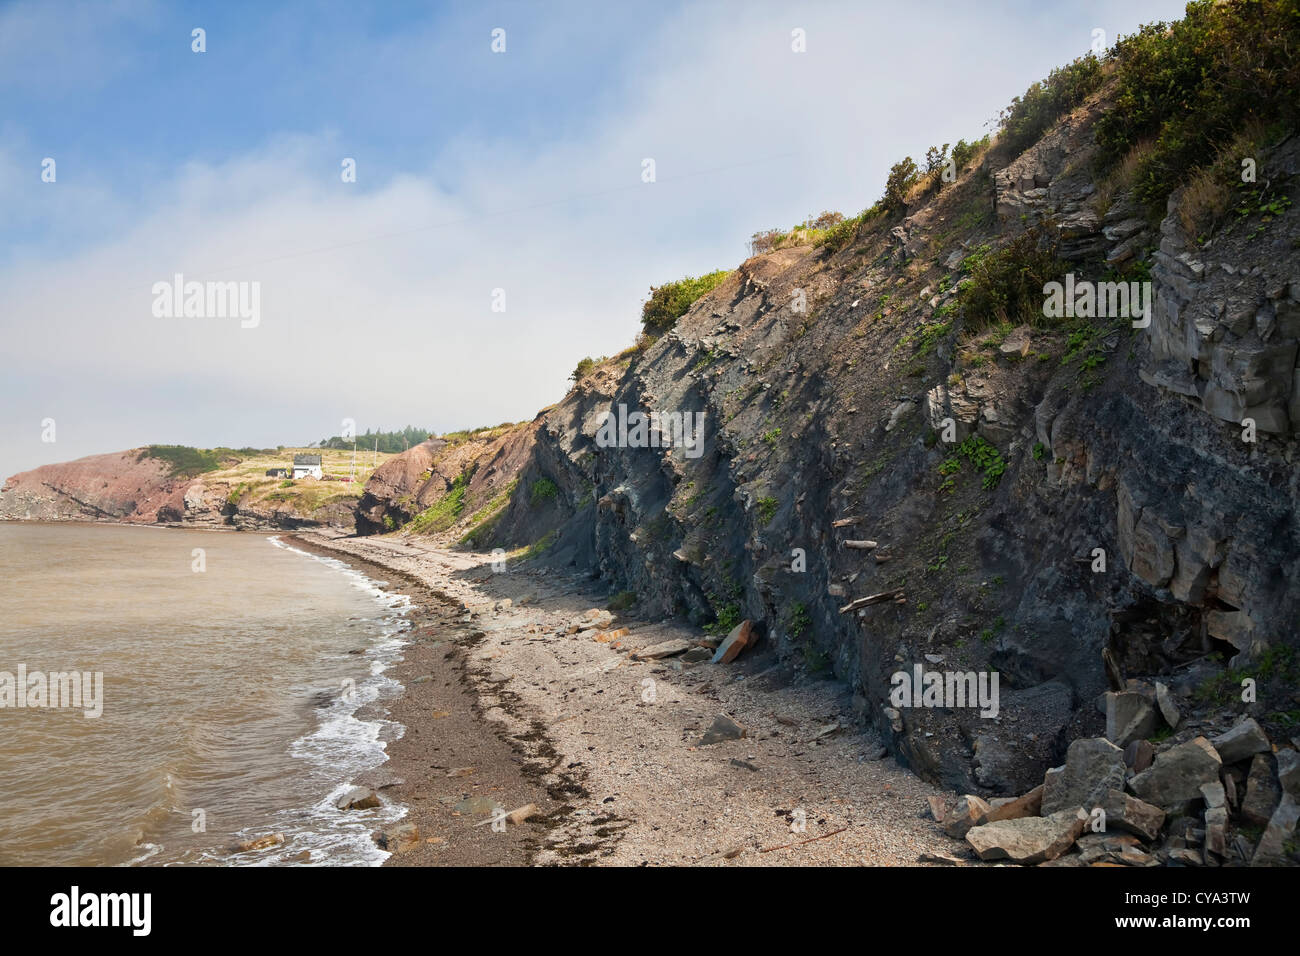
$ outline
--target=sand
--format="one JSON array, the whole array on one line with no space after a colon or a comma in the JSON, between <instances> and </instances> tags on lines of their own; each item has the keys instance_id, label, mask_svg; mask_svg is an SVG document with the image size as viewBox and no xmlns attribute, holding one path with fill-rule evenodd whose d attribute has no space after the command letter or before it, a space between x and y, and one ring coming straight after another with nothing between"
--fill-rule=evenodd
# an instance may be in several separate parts
<instances>
[{"instance_id":1,"label":"sand","mask_svg":"<svg viewBox=\"0 0 1300 956\"><path fill-rule=\"evenodd\" d=\"M968 859L965 843L947 838L929 816L926 797L940 792L884 756L880 741L852 717L848 687L833 679L818 679L761 645L729 664L635 659L635 651L672 639L699 642L704 632L682 621L646 621L624 613L611 626L629 631L611 642L566 632L587 610L604 608L607 599L588 576L572 571L516 567L494 574L490 555L441 550L391 538L348 538L301 532L296 539L386 575L419 606L413 643L393 676L407 688L402 699L387 702L388 716L408 728L370 782L384 797L407 805L421 837L396 851L385 865L918 865L925 854ZM700 739L720 714L743 726L746 736L702 746ZM517 823L493 817L531 804L534 814Z\"/></svg>"}]
</instances>

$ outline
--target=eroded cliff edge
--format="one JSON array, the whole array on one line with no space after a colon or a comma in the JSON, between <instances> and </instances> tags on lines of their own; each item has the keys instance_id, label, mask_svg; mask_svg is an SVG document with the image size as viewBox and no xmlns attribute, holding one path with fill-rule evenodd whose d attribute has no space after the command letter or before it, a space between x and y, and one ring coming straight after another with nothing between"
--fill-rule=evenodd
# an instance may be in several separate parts
<instances>
[{"instance_id":1,"label":"eroded cliff edge","mask_svg":"<svg viewBox=\"0 0 1300 956\"><path fill-rule=\"evenodd\" d=\"M1277 211L1243 216L1207 239L1186 234L1180 189L1159 219L1090 173L1094 123L1108 106L1103 89L1014 157L996 145L956 180L917 198L902 218L866 221L841 245L794 245L752 257L659 338L603 362L532 422L480 440L426 443L379 469L363 497L359 528L413 532L591 570L615 592L631 592L642 615L683 615L699 624L760 621L769 649L852 683L860 715L888 735L898 756L925 777L965 791L1010 795L1037 785L1071 740L1103 732L1099 695L1157 677L1212 722L1248 711L1285 739L1298 703L1278 654L1294 648L1297 607L1296 437L1300 426L1300 209L1295 204L1300 140L1274 136L1260 166ZM956 291L993 256L1044 247L1079 281L1149 281L1154 304L1144 329L1128 315L1015 325L971 318ZM1001 677L1001 714L992 722L969 710L889 708L890 676L915 664L959 671L997 670ZM623 405L630 411L703 414L704 438L698 458L681 448L603 447L595 439L603 417ZM1221 685L1226 663L1261 677L1259 701L1249 707L1206 690ZM842 613L853 599L896 590L904 597Z\"/></svg>"}]
</instances>

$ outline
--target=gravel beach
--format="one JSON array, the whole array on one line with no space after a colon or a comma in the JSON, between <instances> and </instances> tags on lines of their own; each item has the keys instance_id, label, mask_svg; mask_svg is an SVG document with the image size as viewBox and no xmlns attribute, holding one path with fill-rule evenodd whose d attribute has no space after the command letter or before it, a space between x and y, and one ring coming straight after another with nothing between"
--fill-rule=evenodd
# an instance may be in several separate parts
<instances>
[{"instance_id":1,"label":"gravel beach","mask_svg":"<svg viewBox=\"0 0 1300 956\"><path fill-rule=\"evenodd\" d=\"M931 855L964 860L964 844L947 838L929 816L926 797L940 792L893 763L876 738L853 720L847 689L837 681L813 678L760 646L728 664L688 663L679 656L642 660L637 653L672 639L695 643L707 636L688 624L616 615L606 626L572 633L607 602L584 575L547 568L517 568L493 574L490 555L439 550L393 539L357 539L298 533L296 541L381 570L422 609L414 616L414 640L393 676L407 688L403 698L385 703L387 716L408 728L389 748L390 761L358 782L411 809L400 832L388 833L389 865L925 865ZM724 740L701 743L720 716Z\"/></svg>"}]
</instances>

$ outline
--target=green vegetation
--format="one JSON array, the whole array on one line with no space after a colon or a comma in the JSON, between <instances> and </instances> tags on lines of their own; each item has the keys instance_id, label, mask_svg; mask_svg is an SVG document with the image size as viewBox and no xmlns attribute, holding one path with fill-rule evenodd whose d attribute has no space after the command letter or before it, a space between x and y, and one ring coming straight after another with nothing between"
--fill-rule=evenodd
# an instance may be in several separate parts
<instances>
[{"instance_id":1,"label":"green vegetation","mask_svg":"<svg viewBox=\"0 0 1300 956\"><path fill-rule=\"evenodd\" d=\"M1295 0L1274 0L1270 2L1194 0L1187 5L1184 19L1170 24L1154 22L1119 40L1110 55L1115 65L1116 96L1113 107L1097 122L1096 137L1104 167L1114 166L1136 151L1134 184L1136 196L1158 215L1171 191L1186 180L1195 167L1213 160L1216 145L1228 143L1246 124L1283 124L1293 127L1300 118L1300 55L1300 4Z\"/></svg>"},{"instance_id":2,"label":"green vegetation","mask_svg":"<svg viewBox=\"0 0 1300 956\"><path fill-rule=\"evenodd\" d=\"M576 383L580 382L594 371L599 365L607 360L607 357L603 356L597 358L585 357L579 361L574 371L570 374L570 379Z\"/></svg>"},{"instance_id":3,"label":"green vegetation","mask_svg":"<svg viewBox=\"0 0 1300 956\"><path fill-rule=\"evenodd\" d=\"M1241 703L1242 681L1248 678L1254 679L1262 690L1265 684L1276 679L1283 688L1290 692L1300 683L1300 662L1294 649L1284 645L1276 645L1264 651L1254 666L1249 668L1230 668L1205 680L1195 691L1193 697L1197 702L1219 706L1228 706Z\"/></svg>"},{"instance_id":4,"label":"green vegetation","mask_svg":"<svg viewBox=\"0 0 1300 956\"><path fill-rule=\"evenodd\" d=\"M150 445L140 450L136 461L152 458L165 462L169 467L169 476L175 478L192 478L198 475L221 469L230 459L238 460L259 455L274 455L276 450L247 448L233 449L222 447L211 449L202 449L177 445Z\"/></svg>"},{"instance_id":5,"label":"green vegetation","mask_svg":"<svg viewBox=\"0 0 1300 956\"><path fill-rule=\"evenodd\" d=\"M787 231L777 228L761 230L753 234L749 243L751 255L760 255L788 245L802 245L810 243L819 248L829 234L834 232L843 239L850 238L860 219L846 220L843 214L836 211L823 211L819 216L810 216Z\"/></svg>"},{"instance_id":6,"label":"green vegetation","mask_svg":"<svg viewBox=\"0 0 1300 956\"><path fill-rule=\"evenodd\" d=\"M981 634L981 641L986 644L992 643L1005 627L1006 622L1004 616L998 616L989 628L985 628Z\"/></svg>"},{"instance_id":7,"label":"green vegetation","mask_svg":"<svg viewBox=\"0 0 1300 956\"><path fill-rule=\"evenodd\" d=\"M883 209L877 204L864 211L856 217L848 218L827 229L814 239L814 247L827 250L832 253L839 251L855 239L859 229L865 223L882 215Z\"/></svg>"},{"instance_id":8,"label":"green vegetation","mask_svg":"<svg viewBox=\"0 0 1300 956\"><path fill-rule=\"evenodd\" d=\"M1023 96L1016 97L999 116L999 145L1005 145L1015 156L1034 143L1060 116L1079 105L1101 85L1103 79L1101 61L1090 53L1065 66L1052 70L1047 78L1030 86Z\"/></svg>"},{"instance_id":9,"label":"green vegetation","mask_svg":"<svg viewBox=\"0 0 1300 956\"><path fill-rule=\"evenodd\" d=\"M952 148L951 157L959 175L967 168L976 155L988 147L990 138L988 135L969 143L961 138Z\"/></svg>"},{"instance_id":10,"label":"green vegetation","mask_svg":"<svg viewBox=\"0 0 1300 956\"><path fill-rule=\"evenodd\" d=\"M984 489L990 490L996 487L1008 465L997 448L978 435L971 435L958 446L953 454L944 460L939 467L939 473L947 479L940 486L940 491L951 491L955 485L955 475L961 471L963 457L967 459L983 474L982 485Z\"/></svg>"},{"instance_id":11,"label":"green vegetation","mask_svg":"<svg viewBox=\"0 0 1300 956\"><path fill-rule=\"evenodd\" d=\"M497 521L504 512L505 507L518 485L519 479L515 478L470 517L468 524L470 529L461 537L458 543L468 547L479 547L484 543Z\"/></svg>"},{"instance_id":12,"label":"green vegetation","mask_svg":"<svg viewBox=\"0 0 1300 956\"><path fill-rule=\"evenodd\" d=\"M761 436L762 440L767 443L771 447L775 447L781 436L781 429L778 427L768 431Z\"/></svg>"},{"instance_id":13,"label":"green vegetation","mask_svg":"<svg viewBox=\"0 0 1300 956\"><path fill-rule=\"evenodd\" d=\"M555 498L558 493L558 486L549 478L543 477L534 481L530 487L529 502L531 507L536 508Z\"/></svg>"},{"instance_id":14,"label":"green vegetation","mask_svg":"<svg viewBox=\"0 0 1300 956\"><path fill-rule=\"evenodd\" d=\"M445 433L438 437L452 445L458 445L471 440L488 440L496 438L510 431L516 427L516 423L505 422L494 426L481 426L476 428Z\"/></svg>"},{"instance_id":15,"label":"green vegetation","mask_svg":"<svg viewBox=\"0 0 1300 956\"><path fill-rule=\"evenodd\" d=\"M803 642L801 650L805 667L809 674L815 676L830 671L832 662L829 654L819 648L811 639Z\"/></svg>"},{"instance_id":16,"label":"green vegetation","mask_svg":"<svg viewBox=\"0 0 1300 956\"><path fill-rule=\"evenodd\" d=\"M622 612L637 604L638 599L635 593L631 591L621 591L614 596L607 605L607 609L613 612Z\"/></svg>"},{"instance_id":17,"label":"green vegetation","mask_svg":"<svg viewBox=\"0 0 1300 956\"><path fill-rule=\"evenodd\" d=\"M918 343L916 357L921 358L931 353L937 346L952 330L952 324L948 322L922 323L914 331L902 337L899 342L900 347Z\"/></svg>"},{"instance_id":18,"label":"green vegetation","mask_svg":"<svg viewBox=\"0 0 1300 956\"><path fill-rule=\"evenodd\" d=\"M394 431L372 431L368 429L364 434L358 434L355 439L355 445L359 449L375 450L377 443L379 452L388 453L399 453L432 437L432 432L428 429L408 426L402 429ZM320 440L319 447L333 449L352 449L354 441L340 436Z\"/></svg>"},{"instance_id":19,"label":"green vegetation","mask_svg":"<svg viewBox=\"0 0 1300 956\"><path fill-rule=\"evenodd\" d=\"M426 509L405 526L407 531L416 534L431 534L444 531L453 526L463 511L465 494L469 484L471 472L464 472L454 480L451 487L442 498Z\"/></svg>"},{"instance_id":20,"label":"green vegetation","mask_svg":"<svg viewBox=\"0 0 1300 956\"><path fill-rule=\"evenodd\" d=\"M907 196L914 185L919 181L921 174L914 160L909 156L893 165L887 178L884 194L878 203L884 212L891 215L901 211L905 208Z\"/></svg>"},{"instance_id":21,"label":"green vegetation","mask_svg":"<svg viewBox=\"0 0 1300 956\"><path fill-rule=\"evenodd\" d=\"M558 530L552 530L545 535L540 539L527 547L522 554L522 560L529 560L537 557L551 547L558 538Z\"/></svg>"},{"instance_id":22,"label":"green vegetation","mask_svg":"<svg viewBox=\"0 0 1300 956\"><path fill-rule=\"evenodd\" d=\"M1053 244L1037 231L1029 230L997 250L989 251L983 246L966 259L962 266L970 276L959 288L956 298L963 312L967 326L974 331L999 323L1005 323L1010 327L1024 323L1040 326L1046 321L1043 315L1043 287L1047 281L1057 281L1066 268L1057 258Z\"/></svg>"},{"instance_id":23,"label":"green vegetation","mask_svg":"<svg viewBox=\"0 0 1300 956\"><path fill-rule=\"evenodd\" d=\"M704 627L705 633L716 634L727 634L741 621L739 603L731 603L724 606L714 608L714 621Z\"/></svg>"},{"instance_id":24,"label":"green vegetation","mask_svg":"<svg viewBox=\"0 0 1300 956\"><path fill-rule=\"evenodd\" d=\"M788 625L791 635L797 640L803 633L811 624L811 618L806 605L802 602L794 602L791 607Z\"/></svg>"},{"instance_id":25,"label":"green vegetation","mask_svg":"<svg viewBox=\"0 0 1300 956\"><path fill-rule=\"evenodd\" d=\"M778 502L776 498L770 496L757 499L758 515L763 525L769 524L773 519L778 509Z\"/></svg>"},{"instance_id":26,"label":"green vegetation","mask_svg":"<svg viewBox=\"0 0 1300 956\"><path fill-rule=\"evenodd\" d=\"M731 274L731 270L718 270L697 278L688 276L678 281L651 288L648 300L644 303L642 313L642 324L645 335L658 336L671 329L679 318L686 313L694 302L717 287Z\"/></svg>"}]
</instances>

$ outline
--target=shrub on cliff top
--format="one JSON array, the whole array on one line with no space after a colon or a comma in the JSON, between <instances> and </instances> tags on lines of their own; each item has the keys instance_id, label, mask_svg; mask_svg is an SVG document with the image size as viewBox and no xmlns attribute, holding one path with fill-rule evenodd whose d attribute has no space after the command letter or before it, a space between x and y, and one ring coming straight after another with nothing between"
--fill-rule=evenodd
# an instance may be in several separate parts
<instances>
[{"instance_id":1,"label":"shrub on cliff top","mask_svg":"<svg viewBox=\"0 0 1300 956\"><path fill-rule=\"evenodd\" d=\"M572 373L571 372L570 378L575 384L581 381L593 372L599 364L605 362L608 357L593 358L589 356L580 360Z\"/></svg>"},{"instance_id":2,"label":"shrub on cliff top","mask_svg":"<svg viewBox=\"0 0 1300 956\"><path fill-rule=\"evenodd\" d=\"M1011 103L999 116L999 141L1017 155L1035 142L1060 116L1079 105L1100 86L1103 78L1100 59L1090 53L1064 66L1052 70L1047 78L1030 86L1023 95L1013 99Z\"/></svg>"},{"instance_id":3,"label":"shrub on cliff top","mask_svg":"<svg viewBox=\"0 0 1300 956\"><path fill-rule=\"evenodd\" d=\"M660 335L672 328L680 317L686 313L697 300L717 287L731 274L731 270L718 270L697 278L688 276L678 281L651 288L649 298L643 305L642 322L644 331L651 335Z\"/></svg>"},{"instance_id":4,"label":"shrub on cliff top","mask_svg":"<svg viewBox=\"0 0 1300 956\"><path fill-rule=\"evenodd\" d=\"M887 178L885 192L878 204L888 215L905 209L907 195L920 178L920 172L914 160L909 156L893 165Z\"/></svg>"},{"instance_id":5,"label":"shrub on cliff top","mask_svg":"<svg viewBox=\"0 0 1300 956\"><path fill-rule=\"evenodd\" d=\"M1141 157L1134 193L1155 212L1162 212L1165 199L1199 165L1214 161L1216 149L1248 124L1295 126L1300 120L1300 0L1271 0L1267 2L1198 0L1187 5L1185 18L1171 24L1153 23L1118 41L1111 55L1116 64L1116 95L1113 107L1097 122L1096 137L1104 166L1117 165L1141 140L1154 138L1153 147Z\"/></svg>"},{"instance_id":6,"label":"shrub on cliff top","mask_svg":"<svg viewBox=\"0 0 1300 956\"><path fill-rule=\"evenodd\" d=\"M988 147L990 138L987 134L981 138L972 142L968 142L960 138L952 148L951 157L959 175L967 168L975 157Z\"/></svg>"},{"instance_id":7,"label":"shrub on cliff top","mask_svg":"<svg viewBox=\"0 0 1300 956\"><path fill-rule=\"evenodd\" d=\"M249 447L237 449L221 447L210 449L203 449L177 445L148 445L137 456L137 462L151 457L169 465L169 477L193 478L200 474L218 470L227 459L243 459L260 455L276 454L273 450L266 449L260 450Z\"/></svg>"}]
</instances>

